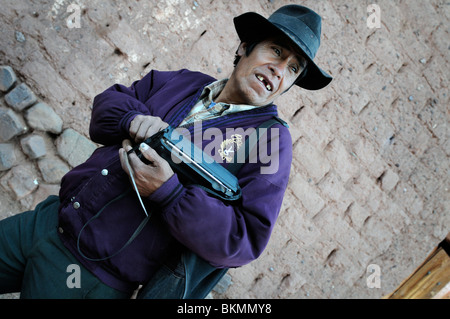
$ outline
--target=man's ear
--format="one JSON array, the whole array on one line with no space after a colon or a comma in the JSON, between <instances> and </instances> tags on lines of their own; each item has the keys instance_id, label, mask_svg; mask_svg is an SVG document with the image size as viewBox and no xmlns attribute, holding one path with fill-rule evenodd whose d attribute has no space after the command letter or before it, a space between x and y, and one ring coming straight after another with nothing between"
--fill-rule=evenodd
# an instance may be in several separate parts
<instances>
[{"instance_id":1,"label":"man's ear","mask_svg":"<svg viewBox=\"0 0 450 319\"><path fill-rule=\"evenodd\" d=\"M245 55L246 54L247 44L246 42L241 42L241 43L238 48L236 52L236 55L241 57Z\"/></svg>"}]
</instances>

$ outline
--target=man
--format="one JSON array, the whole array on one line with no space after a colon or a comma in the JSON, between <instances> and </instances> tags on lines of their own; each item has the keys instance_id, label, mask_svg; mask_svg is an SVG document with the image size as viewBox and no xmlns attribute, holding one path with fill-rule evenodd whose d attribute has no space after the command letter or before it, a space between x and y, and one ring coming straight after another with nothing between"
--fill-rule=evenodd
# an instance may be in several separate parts
<instances>
[{"instance_id":1,"label":"man","mask_svg":"<svg viewBox=\"0 0 450 319\"><path fill-rule=\"evenodd\" d=\"M223 135L216 139L228 143L216 145L217 155L223 155L221 164L226 167L231 163L226 153L237 151L242 145L241 136L228 137L229 128L252 129L278 114L273 101L295 85L312 90L324 88L332 79L312 61L320 45L321 19L316 13L302 6L290 5L277 10L268 20L255 13L246 13L234 19L235 26L241 42L236 52L235 69L228 80L217 81L208 75L184 70L173 72L152 71L129 87L116 84L94 98L90 132L91 140L103 145L83 164L73 169L62 179L59 197L52 196L31 211L0 221L0 293L20 291L23 298L127 298L140 285L146 285L166 265L175 265L183 251L189 250L216 268L239 267L256 259L266 247L279 212L288 181L292 155L292 143L288 129L279 123L267 132L267 146L273 139L277 141L276 149L268 145L268 154L277 154L277 170L268 174L260 174L264 161L259 154L256 161L244 163L237 175L242 192L240 201L228 202L210 195L201 188L181 183L169 164L143 141L167 126L186 128L193 136L200 123L201 133L213 127ZM145 215L130 180L131 172L146 209L152 214L150 221L134 236ZM134 144L139 144L143 155L151 164L146 165L134 153L128 154ZM213 140L204 138L201 147L205 150Z\"/></svg>"}]
</instances>

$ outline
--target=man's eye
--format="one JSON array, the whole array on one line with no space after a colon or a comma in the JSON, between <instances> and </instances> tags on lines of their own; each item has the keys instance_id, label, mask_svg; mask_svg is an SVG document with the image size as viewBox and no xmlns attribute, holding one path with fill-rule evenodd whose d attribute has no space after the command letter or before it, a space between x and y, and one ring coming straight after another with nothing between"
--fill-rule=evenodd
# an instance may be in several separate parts
<instances>
[{"instance_id":1,"label":"man's eye","mask_svg":"<svg viewBox=\"0 0 450 319\"><path fill-rule=\"evenodd\" d=\"M273 49L276 55L279 56L281 55L281 50L275 47Z\"/></svg>"},{"instance_id":2,"label":"man's eye","mask_svg":"<svg viewBox=\"0 0 450 319\"><path fill-rule=\"evenodd\" d=\"M293 73L297 73L299 69L297 68L299 67L293 66L292 65L291 69Z\"/></svg>"}]
</instances>

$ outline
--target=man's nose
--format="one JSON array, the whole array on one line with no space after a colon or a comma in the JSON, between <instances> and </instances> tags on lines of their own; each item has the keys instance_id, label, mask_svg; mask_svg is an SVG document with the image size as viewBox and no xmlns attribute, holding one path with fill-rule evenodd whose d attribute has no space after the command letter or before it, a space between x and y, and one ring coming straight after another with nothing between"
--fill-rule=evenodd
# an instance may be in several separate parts
<instances>
[{"instance_id":1,"label":"man's nose","mask_svg":"<svg viewBox=\"0 0 450 319\"><path fill-rule=\"evenodd\" d=\"M270 66L269 67L273 75L279 79L280 79L283 77L286 70L287 65L288 61L286 60L282 60L284 61L279 61L275 63L270 64Z\"/></svg>"}]
</instances>

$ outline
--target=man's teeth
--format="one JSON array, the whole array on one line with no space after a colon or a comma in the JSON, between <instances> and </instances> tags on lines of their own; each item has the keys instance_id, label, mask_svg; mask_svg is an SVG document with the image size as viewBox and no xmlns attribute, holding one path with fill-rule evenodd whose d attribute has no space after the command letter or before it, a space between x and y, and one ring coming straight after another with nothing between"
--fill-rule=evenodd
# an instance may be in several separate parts
<instances>
[{"instance_id":1,"label":"man's teeth","mask_svg":"<svg viewBox=\"0 0 450 319\"><path fill-rule=\"evenodd\" d=\"M257 77L260 81L264 83L264 78L262 76L258 75ZM272 89L271 85L269 84L266 85L267 90L271 91Z\"/></svg>"}]
</instances>

